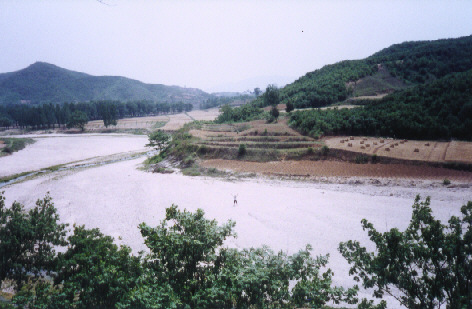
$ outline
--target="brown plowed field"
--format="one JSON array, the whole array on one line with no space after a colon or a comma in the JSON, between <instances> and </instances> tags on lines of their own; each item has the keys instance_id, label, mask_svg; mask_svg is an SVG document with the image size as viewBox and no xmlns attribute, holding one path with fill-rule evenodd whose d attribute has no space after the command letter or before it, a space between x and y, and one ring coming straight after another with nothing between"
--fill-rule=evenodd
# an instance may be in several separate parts
<instances>
[{"instance_id":1,"label":"brown plowed field","mask_svg":"<svg viewBox=\"0 0 472 309\"><path fill-rule=\"evenodd\" d=\"M239 172L251 172L269 175L302 176L345 177L353 177L357 176L387 178L437 179L442 180L446 178L452 180L472 182L472 172L460 171L442 168L423 166L396 164L357 164L345 162L333 161L309 161L305 160L295 161L257 162L230 160L214 159L202 161L201 166L209 168L227 169Z\"/></svg>"}]
</instances>

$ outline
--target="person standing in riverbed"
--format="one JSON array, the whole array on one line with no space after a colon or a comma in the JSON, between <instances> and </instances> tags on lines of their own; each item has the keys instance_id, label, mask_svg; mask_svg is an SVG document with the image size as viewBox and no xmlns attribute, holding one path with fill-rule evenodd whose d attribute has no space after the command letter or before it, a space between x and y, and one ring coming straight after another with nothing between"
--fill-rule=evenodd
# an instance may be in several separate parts
<instances>
[{"instance_id":1,"label":"person standing in riverbed","mask_svg":"<svg viewBox=\"0 0 472 309\"><path fill-rule=\"evenodd\" d=\"M235 198L234 199L233 207L237 205L237 198L238 194L233 195L235 194L233 194L231 195Z\"/></svg>"}]
</instances>

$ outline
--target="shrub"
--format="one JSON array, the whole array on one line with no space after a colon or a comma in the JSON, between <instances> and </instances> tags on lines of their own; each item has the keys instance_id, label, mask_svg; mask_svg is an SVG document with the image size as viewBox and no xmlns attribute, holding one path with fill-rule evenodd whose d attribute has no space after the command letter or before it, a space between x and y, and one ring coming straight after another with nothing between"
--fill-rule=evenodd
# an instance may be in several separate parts
<instances>
[{"instance_id":1,"label":"shrub","mask_svg":"<svg viewBox=\"0 0 472 309\"><path fill-rule=\"evenodd\" d=\"M371 158L372 163L377 163L378 162L378 158L377 154L373 154Z\"/></svg>"},{"instance_id":2,"label":"shrub","mask_svg":"<svg viewBox=\"0 0 472 309\"><path fill-rule=\"evenodd\" d=\"M238 150L238 156L243 156L247 153L246 146L245 144L240 144Z\"/></svg>"},{"instance_id":3,"label":"shrub","mask_svg":"<svg viewBox=\"0 0 472 309\"><path fill-rule=\"evenodd\" d=\"M311 155L312 153L313 155L314 151L313 147L308 147L307 150L307 154Z\"/></svg>"},{"instance_id":4,"label":"shrub","mask_svg":"<svg viewBox=\"0 0 472 309\"><path fill-rule=\"evenodd\" d=\"M358 164L364 164L368 163L368 157L365 155L357 155L355 158L355 163Z\"/></svg>"},{"instance_id":5,"label":"shrub","mask_svg":"<svg viewBox=\"0 0 472 309\"><path fill-rule=\"evenodd\" d=\"M450 180L446 178L446 179L443 180L443 185L450 185L451 183L451 181Z\"/></svg>"},{"instance_id":6,"label":"shrub","mask_svg":"<svg viewBox=\"0 0 472 309\"><path fill-rule=\"evenodd\" d=\"M321 153L323 156L327 156L329 152L329 147L325 145L321 148Z\"/></svg>"}]
</instances>

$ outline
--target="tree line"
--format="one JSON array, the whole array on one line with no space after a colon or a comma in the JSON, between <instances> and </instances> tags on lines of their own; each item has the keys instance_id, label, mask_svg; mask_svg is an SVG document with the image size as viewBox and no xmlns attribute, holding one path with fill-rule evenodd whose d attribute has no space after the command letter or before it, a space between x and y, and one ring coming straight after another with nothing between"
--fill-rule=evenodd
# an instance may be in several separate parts
<instances>
[{"instance_id":1,"label":"tree line","mask_svg":"<svg viewBox=\"0 0 472 309\"><path fill-rule=\"evenodd\" d=\"M254 96L245 94L240 94L242 95L234 96L213 96L207 99L203 102L200 105L200 109L207 109L215 107L217 107L228 104L244 104L254 99Z\"/></svg>"},{"instance_id":2,"label":"tree line","mask_svg":"<svg viewBox=\"0 0 472 309\"><path fill-rule=\"evenodd\" d=\"M80 116L89 120L104 120L105 126L116 124L116 120L125 117L136 117L150 115L156 115L172 113L187 112L193 110L193 105L189 103L165 103L141 100L143 101L136 101L125 102L117 101L98 101L75 103L53 104L52 103L34 106L20 104L4 105L0 105L0 127L13 127L38 129L43 128L55 128L55 126L65 126L73 120L74 112L76 117Z\"/></svg>"},{"instance_id":3,"label":"tree line","mask_svg":"<svg viewBox=\"0 0 472 309\"><path fill-rule=\"evenodd\" d=\"M281 251L276 253L266 246L241 250L224 247L224 241L230 237L236 237L234 229L236 223L231 220L220 226L215 220L206 219L203 210L199 209L194 213L183 210L174 205L166 209L165 217L155 228L143 223L138 226L149 252L135 255L129 247L116 245L112 237L103 235L98 228L91 229L74 225L72 231L68 230L68 225L61 222L50 196L38 200L35 206L26 211L23 205L14 202L10 208L5 207L5 198L0 193L0 283L9 282L16 289L11 304L0 303L0 308L265 308L325 308L325 304L358 304L358 309L386 309L387 303L383 300L376 304L371 300L357 299L358 285L348 288L335 286L332 279L334 274L327 266L329 255L312 257L310 244L291 256ZM374 297L381 298L388 293L407 308L470 308L472 297L472 201L461 207L462 217L451 217L447 225L433 218L428 198L423 201L416 197L410 224L404 232L395 228L383 233L377 231L365 218L362 223L376 249L371 253L357 241L351 240L339 244L339 251L351 266L350 274L366 288L373 288Z\"/></svg>"}]
</instances>

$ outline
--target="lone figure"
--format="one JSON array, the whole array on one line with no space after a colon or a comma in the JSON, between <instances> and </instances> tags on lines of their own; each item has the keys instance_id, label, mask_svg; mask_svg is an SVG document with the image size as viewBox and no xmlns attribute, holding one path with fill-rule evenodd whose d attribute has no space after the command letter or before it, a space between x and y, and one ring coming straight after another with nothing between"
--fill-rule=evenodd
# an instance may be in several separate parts
<instances>
[{"instance_id":1,"label":"lone figure","mask_svg":"<svg viewBox=\"0 0 472 309\"><path fill-rule=\"evenodd\" d=\"M236 206L237 204L237 198L238 194L234 195L232 194L234 198L234 202L233 206Z\"/></svg>"}]
</instances>

